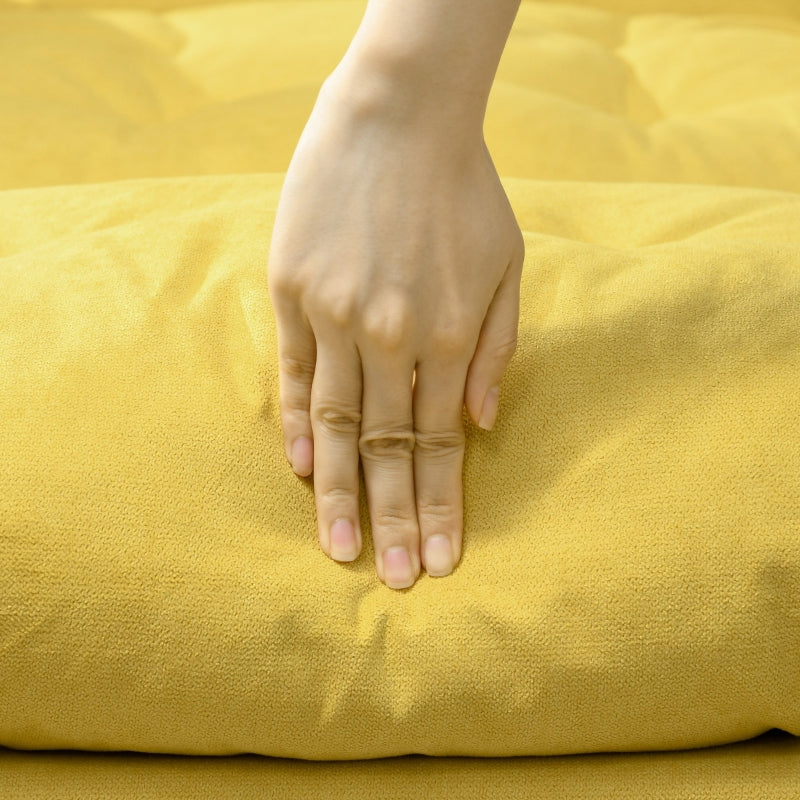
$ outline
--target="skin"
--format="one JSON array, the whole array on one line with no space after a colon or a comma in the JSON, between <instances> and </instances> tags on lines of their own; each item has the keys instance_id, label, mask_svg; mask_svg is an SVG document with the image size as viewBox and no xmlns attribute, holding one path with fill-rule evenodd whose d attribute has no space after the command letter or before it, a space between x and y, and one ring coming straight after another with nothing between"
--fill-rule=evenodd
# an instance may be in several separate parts
<instances>
[{"instance_id":1,"label":"skin","mask_svg":"<svg viewBox=\"0 0 800 800\"><path fill-rule=\"evenodd\" d=\"M359 556L363 540L359 522L359 460L363 468L377 573L387 587L401 589L413 585L423 567L432 576L448 575L461 558L463 531L462 471L464 450L463 406L475 423L490 430L497 414L500 381L516 347L524 245L521 233L483 139L483 124L488 94L520 0L371 0L348 51L324 84L291 161L278 206L268 264L269 289L277 320L281 413L287 458L298 476L313 475L320 546L337 561L352 561Z\"/></svg>"}]
</instances>

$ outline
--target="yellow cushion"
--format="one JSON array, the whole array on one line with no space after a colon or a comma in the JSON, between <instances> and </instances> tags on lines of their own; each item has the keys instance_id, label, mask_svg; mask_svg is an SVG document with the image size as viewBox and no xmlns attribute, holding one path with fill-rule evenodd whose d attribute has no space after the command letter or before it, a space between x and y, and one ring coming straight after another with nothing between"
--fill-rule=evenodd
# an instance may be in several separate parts
<instances>
[{"instance_id":1,"label":"yellow cushion","mask_svg":"<svg viewBox=\"0 0 800 800\"><path fill-rule=\"evenodd\" d=\"M0 8L3 72L0 136L9 157L0 167L0 746L211 754L248 752L313 759L358 759L409 753L500 756L685 748L736 741L775 727L800 735L800 413L800 108L797 75L800 12L792 2L730 14L628 14L630 3L524 3L492 97L486 132L526 239L520 347L504 382L499 420L491 434L469 426L465 464L466 528L462 561L452 576L390 591L376 578L369 535L356 563L334 564L317 544L312 485L290 473L280 437L274 324L266 287L266 249L292 135L356 23L361 2L224 3L173 11Z\"/></svg>"},{"instance_id":2,"label":"yellow cushion","mask_svg":"<svg viewBox=\"0 0 800 800\"><path fill-rule=\"evenodd\" d=\"M594 800L630 800L644 795L681 800L741 800L746 797L765 797L771 800L796 800L800 776L800 739L773 731L750 741L692 751L577 755L545 758L529 757L498 759L447 758L410 755L387 759L322 762L240 755L222 758L131 753L55 752L25 752L0 749L0 796L26 800L106 800L110 797L137 800L208 797L217 800L262 800L275 797L290 797L294 800L389 798L423 797L432 800L506 800L511 797L539 800L590 798Z\"/></svg>"},{"instance_id":3,"label":"yellow cushion","mask_svg":"<svg viewBox=\"0 0 800 800\"><path fill-rule=\"evenodd\" d=\"M371 542L353 565L334 564L317 545L311 485L293 476L285 459L279 428L274 331L264 271L265 247L281 176L219 176L10 191L0 196L0 232L12 246L0 272L3 450L0 492L2 635L0 650L0 744L24 748L88 748L214 754L241 752L319 759L364 758L408 753L491 756L693 747L743 739L774 727L800 733L800 613L800 418L796 407L800 364L800 197L786 193L706 187L644 187L511 181L507 186L527 233L520 350L507 375L499 421L491 434L469 426L465 471L466 529L462 563L446 580L423 576L410 591L388 590L375 575ZM582 236L568 220L594 219Z\"/></svg>"}]
</instances>

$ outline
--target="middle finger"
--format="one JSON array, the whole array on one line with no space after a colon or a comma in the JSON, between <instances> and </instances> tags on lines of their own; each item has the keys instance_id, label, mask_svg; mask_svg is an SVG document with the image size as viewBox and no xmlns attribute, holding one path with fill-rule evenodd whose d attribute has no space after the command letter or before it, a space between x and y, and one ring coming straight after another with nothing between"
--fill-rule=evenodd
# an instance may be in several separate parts
<instances>
[{"instance_id":1,"label":"middle finger","mask_svg":"<svg viewBox=\"0 0 800 800\"><path fill-rule=\"evenodd\" d=\"M363 358L363 388L361 433L359 445L369 509L378 576L391 588L407 588L415 582L420 572L419 531L416 509L413 467L414 433L412 414L412 380L414 363L396 355L388 356L384 354Z\"/></svg>"}]
</instances>

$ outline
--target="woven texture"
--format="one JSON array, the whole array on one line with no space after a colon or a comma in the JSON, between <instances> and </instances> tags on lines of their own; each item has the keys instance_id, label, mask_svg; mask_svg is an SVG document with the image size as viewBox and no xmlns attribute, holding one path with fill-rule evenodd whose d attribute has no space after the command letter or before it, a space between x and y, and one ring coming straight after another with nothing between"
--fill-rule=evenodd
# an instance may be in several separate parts
<instances>
[{"instance_id":1,"label":"woven texture","mask_svg":"<svg viewBox=\"0 0 800 800\"><path fill-rule=\"evenodd\" d=\"M308 761L241 755L222 758L123 753L39 752L0 751L0 796L30 800L107 800L111 798L190 800L212 797L216 800L282 800L288 796L302 800L319 800L332 797L350 800L379 797L385 800L407 800L408 796L445 800L455 797L470 800L521 798L528 800L641 800L643 795L654 800L749 800L760 796L775 800L796 800L800 776L800 738L772 732L746 742L688 751L483 759L409 756L363 761Z\"/></svg>"},{"instance_id":2,"label":"woven texture","mask_svg":"<svg viewBox=\"0 0 800 800\"><path fill-rule=\"evenodd\" d=\"M582 4L523 2L490 103L485 133L527 241L519 348L504 382L499 420L491 434L467 425L464 556L453 575L397 592L379 583L369 536L356 563L335 564L318 548L311 482L294 477L285 460L279 425L275 331L266 284L266 251L284 168L320 83L346 47L364 4L352 2L260 2L169 10L0 7L0 61L9 60L0 97L0 179L0 660L0 746L219 755L243 752L308 759L365 759L406 754L504 756L680 749L739 741L775 727L800 735L800 413L800 12L795 3L745 4L722 16L719 3L659 5L651 14L600 1Z\"/></svg>"}]
</instances>

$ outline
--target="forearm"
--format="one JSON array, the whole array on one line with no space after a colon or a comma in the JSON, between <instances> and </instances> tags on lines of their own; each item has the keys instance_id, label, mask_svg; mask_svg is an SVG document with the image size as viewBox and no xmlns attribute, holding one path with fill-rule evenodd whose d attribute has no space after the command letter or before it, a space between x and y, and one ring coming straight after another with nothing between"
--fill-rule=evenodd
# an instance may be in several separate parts
<instances>
[{"instance_id":1,"label":"forearm","mask_svg":"<svg viewBox=\"0 0 800 800\"><path fill-rule=\"evenodd\" d=\"M389 95L397 114L424 109L434 114L449 113L481 126L489 94L503 49L521 0L370 0L362 22L337 72L344 75L352 89L368 99Z\"/></svg>"}]
</instances>

